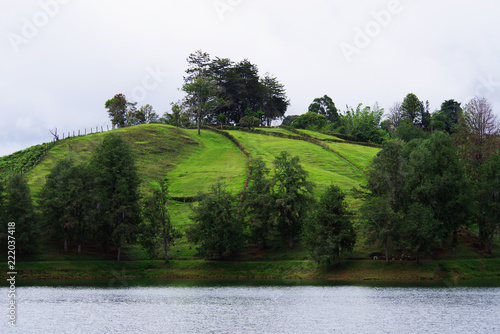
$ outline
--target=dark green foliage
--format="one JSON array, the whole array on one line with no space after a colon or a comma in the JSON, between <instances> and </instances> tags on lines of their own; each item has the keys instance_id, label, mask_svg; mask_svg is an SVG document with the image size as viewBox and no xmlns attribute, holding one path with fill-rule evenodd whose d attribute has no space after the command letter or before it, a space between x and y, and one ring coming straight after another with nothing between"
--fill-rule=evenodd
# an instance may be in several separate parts
<instances>
[{"instance_id":1,"label":"dark green foliage","mask_svg":"<svg viewBox=\"0 0 500 334\"><path fill-rule=\"evenodd\" d=\"M438 114L440 117L438 120L443 122L444 128L445 131L451 134L455 132L460 118L464 114L460 104L454 100L447 100L442 103L441 108L438 112Z\"/></svg>"},{"instance_id":2,"label":"dark green foliage","mask_svg":"<svg viewBox=\"0 0 500 334\"><path fill-rule=\"evenodd\" d=\"M237 214L237 198L225 190L222 183L219 182L211 187L211 193L204 194L196 207L194 207L191 218L195 224L186 232L190 241L196 243L199 254L208 259L216 258L220 259L233 256L243 245L243 228Z\"/></svg>"},{"instance_id":3,"label":"dark green foliage","mask_svg":"<svg viewBox=\"0 0 500 334\"><path fill-rule=\"evenodd\" d=\"M158 247L161 245L163 249L165 261L169 261L168 252L175 239L181 238L182 234L178 230L173 227L167 207L168 199L168 186L166 180L162 179L158 184L153 184L152 194L145 199L142 213L144 218L141 224L139 239L140 243L146 250L151 258L156 258Z\"/></svg>"},{"instance_id":4,"label":"dark green foliage","mask_svg":"<svg viewBox=\"0 0 500 334\"><path fill-rule=\"evenodd\" d=\"M489 253L493 253L493 240L495 232L500 228L500 154L496 153L490 157L486 163L481 168L481 174L475 188L476 198L476 203L475 220L477 221L479 228L479 236L482 243L486 246Z\"/></svg>"},{"instance_id":5,"label":"dark green foliage","mask_svg":"<svg viewBox=\"0 0 500 334\"><path fill-rule=\"evenodd\" d=\"M352 251L356 240L356 236L351 219L351 213L348 208L345 198L345 194L338 187L331 185L321 196L319 203L313 208L306 227L306 243L309 247L310 253L313 259L320 264L325 266L336 265L344 262Z\"/></svg>"},{"instance_id":6,"label":"dark green foliage","mask_svg":"<svg viewBox=\"0 0 500 334\"><path fill-rule=\"evenodd\" d=\"M298 115L287 115L283 120L281 125L286 126L291 126L292 123L299 117L301 117Z\"/></svg>"},{"instance_id":7,"label":"dark green foliage","mask_svg":"<svg viewBox=\"0 0 500 334\"><path fill-rule=\"evenodd\" d=\"M401 105L401 109L403 113L403 117L408 120L412 123L416 122L421 121L421 115L425 113L423 102L419 100L415 94L411 93L406 96Z\"/></svg>"},{"instance_id":8,"label":"dark green foliage","mask_svg":"<svg viewBox=\"0 0 500 334\"><path fill-rule=\"evenodd\" d=\"M258 158L253 160L252 167L252 173L249 179L249 184L244 194L243 211L246 217L250 229L252 241L259 243L262 248L266 248L267 240L273 236L274 221L273 220L274 205L273 186L272 180L269 176L269 169L266 168L262 159Z\"/></svg>"},{"instance_id":9,"label":"dark green foliage","mask_svg":"<svg viewBox=\"0 0 500 334\"><path fill-rule=\"evenodd\" d=\"M467 222L470 212L470 193L464 169L456 150L449 137L444 132L437 132L426 140L414 140L404 145L400 142L388 142L374 160L368 175L368 196L361 209L362 214L366 221L369 241L377 241L387 250L390 244L397 249L411 252L417 257L422 252L429 252L436 247L441 246L449 235Z\"/></svg>"},{"instance_id":10,"label":"dark green foliage","mask_svg":"<svg viewBox=\"0 0 500 334\"><path fill-rule=\"evenodd\" d=\"M78 245L78 251L80 254L82 244L88 240L97 230L95 224L97 201L97 191L95 183L94 175L86 165L75 165L72 160L67 159L59 161L48 176L45 184L40 193L40 208L43 214L44 225L49 229L55 229L57 234L61 234L64 238L64 249L67 253L67 244L69 239L74 238Z\"/></svg>"},{"instance_id":11,"label":"dark green foliage","mask_svg":"<svg viewBox=\"0 0 500 334\"><path fill-rule=\"evenodd\" d=\"M207 52L197 51L188 57L188 76L184 78L185 84L193 83L198 78L210 78L218 89L213 96L213 100L226 101L209 109L201 116L204 124L214 124L217 120L217 116L223 113L226 117L226 124L238 124L245 115L245 110L262 110L263 114L258 119L270 127L272 120L283 117L289 104L284 87L276 78L268 76L260 79L257 66L246 60L236 63L226 58L219 58L211 59ZM194 91L189 90L188 100Z\"/></svg>"},{"instance_id":12,"label":"dark green foliage","mask_svg":"<svg viewBox=\"0 0 500 334\"><path fill-rule=\"evenodd\" d=\"M315 98L308 108L308 111L311 112L322 115L326 117L329 123L336 124L340 121L338 111L332 99L329 96L325 95L320 98Z\"/></svg>"},{"instance_id":13,"label":"dark green foliage","mask_svg":"<svg viewBox=\"0 0 500 334\"><path fill-rule=\"evenodd\" d=\"M406 169L405 190L412 203L420 203L432 209L435 218L443 224L442 241L451 232L467 222L470 201L464 167L460 161L455 147L446 133L436 132L429 139L424 141L411 152Z\"/></svg>"},{"instance_id":14,"label":"dark green foliage","mask_svg":"<svg viewBox=\"0 0 500 334\"><path fill-rule=\"evenodd\" d=\"M360 211L362 216L367 221L366 230L368 237L368 242L373 244L378 243L383 247L388 259L388 247L399 242L398 231L405 204L404 182L405 176L403 169L406 162L402 155L403 143L399 141L389 141L384 143L383 150L379 152L373 160L371 167L368 171L368 183L366 188L370 195L366 197Z\"/></svg>"},{"instance_id":15,"label":"dark green foliage","mask_svg":"<svg viewBox=\"0 0 500 334\"><path fill-rule=\"evenodd\" d=\"M346 110L345 114L341 116L341 128L338 128L348 135L353 136L363 141L370 141L379 144L383 142L384 131L379 127L384 110L380 108L375 104L373 108L367 107L369 106L363 107L359 103L355 111L351 106Z\"/></svg>"},{"instance_id":16,"label":"dark green foliage","mask_svg":"<svg viewBox=\"0 0 500 334\"><path fill-rule=\"evenodd\" d=\"M327 118L323 115L318 114L313 112L308 112L305 114L301 115L292 122L291 126L295 128L302 129L307 129L305 128L318 130L320 129L327 125Z\"/></svg>"},{"instance_id":17,"label":"dark green foliage","mask_svg":"<svg viewBox=\"0 0 500 334\"><path fill-rule=\"evenodd\" d=\"M138 225L140 221L139 198L138 188L140 183L135 162L135 158L129 145L118 134L109 134L104 139L102 143L97 147L91 162L91 167L94 174L95 172L99 201L98 206L99 210L98 214L99 230L103 252L107 252L111 243L118 248L118 261L120 258L120 248L123 242L135 239Z\"/></svg>"},{"instance_id":18,"label":"dark green foliage","mask_svg":"<svg viewBox=\"0 0 500 334\"><path fill-rule=\"evenodd\" d=\"M111 119L113 126L123 127L125 124L127 115L128 103L124 94L117 94L111 99L106 101L105 106L108 110L108 114Z\"/></svg>"},{"instance_id":19,"label":"dark green foliage","mask_svg":"<svg viewBox=\"0 0 500 334\"><path fill-rule=\"evenodd\" d=\"M411 120L407 119L406 119L402 121L401 121L396 131L396 137L406 142L408 142L414 139L424 139L428 137L429 133L424 131L420 128L416 127Z\"/></svg>"},{"instance_id":20,"label":"dark green foliage","mask_svg":"<svg viewBox=\"0 0 500 334\"><path fill-rule=\"evenodd\" d=\"M20 254L33 252L37 249L39 232L38 223L38 218L35 211L30 193L30 190L25 178L22 174L15 174L8 180L6 188L6 197L5 214L8 221L15 223L15 232L16 250L18 250Z\"/></svg>"},{"instance_id":21,"label":"dark green foliage","mask_svg":"<svg viewBox=\"0 0 500 334\"><path fill-rule=\"evenodd\" d=\"M294 239L299 236L302 230L302 226L313 197L312 189L314 185L307 180L307 173L302 167L299 162L299 157L292 157L286 152L282 152L274 161L275 174L274 178L276 199L275 206L275 210L277 227L279 232L283 238L288 240L290 249L294 244Z\"/></svg>"}]
</instances>

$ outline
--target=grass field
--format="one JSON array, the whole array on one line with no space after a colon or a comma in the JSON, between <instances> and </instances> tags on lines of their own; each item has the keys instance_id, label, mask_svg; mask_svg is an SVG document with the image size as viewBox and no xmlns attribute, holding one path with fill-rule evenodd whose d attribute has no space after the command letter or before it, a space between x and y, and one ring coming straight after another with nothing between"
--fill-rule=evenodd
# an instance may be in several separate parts
<instances>
[{"instance_id":1,"label":"grass field","mask_svg":"<svg viewBox=\"0 0 500 334\"><path fill-rule=\"evenodd\" d=\"M314 138L321 140L328 139L333 139L337 140L344 141L344 140L335 136L333 136L321 133L314 131L307 130L301 129L297 129L297 131L304 133L313 137Z\"/></svg>"},{"instance_id":2,"label":"grass field","mask_svg":"<svg viewBox=\"0 0 500 334\"><path fill-rule=\"evenodd\" d=\"M188 157L178 162L175 167L166 174L170 182L170 186L169 190L171 195L179 197L194 196L201 192L209 192L210 186L219 180L223 182L227 185L227 190L235 193L243 190L248 172L248 158L227 138L219 134L206 130L201 131L200 137L196 134L196 130L186 130L190 135L200 143L199 148Z\"/></svg>"},{"instance_id":3,"label":"grass field","mask_svg":"<svg viewBox=\"0 0 500 334\"><path fill-rule=\"evenodd\" d=\"M357 206L357 201L348 194L351 189L365 183L365 176L358 170L332 152L321 147L305 141L287 139L237 131L230 131L231 134L238 139L247 150L252 154L252 158L259 157L263 159L269 169L273 170L273 160L283 151L287 151L293 156L299 156L300 162L309 174L309 180L316 184L315 193L317 196L324 191L330 184L336 185L346 192L352 205Z\"/></svg>"},{"instance_id":4,"label":"grass field","mask_svg":"<svg viewBox=\"0 0 500 334\"><path fill-rule=\"evenodd\" d=\"M149 182L164 177L167 171L173 168L178 161L196 151L200 143L191 134L172 126L153 124L155 125L141 125L133 127L114 130L113 132L121 135L130 145L136 156L138 169L142 182L142 190L147 189ZM71 158L77 163L88 163L95 149L109 132L71 138L58 141L40 164L30 171L27 175L32 192L36 196L41 189L47 176L58 161L67 158Z\"/></svg>"},{"instance_id":5,"label":"grass field","mask_svg":"<svg viewBox=\"0 0 500 334\"><path fill-rule=\"evenodd\" d=\"M347 159L352 163L363 170L367 170L375 156L381 149L377 148L359 145L345 143L329 142L324 142L324 143Z\"/></svg>"}]
</instances>

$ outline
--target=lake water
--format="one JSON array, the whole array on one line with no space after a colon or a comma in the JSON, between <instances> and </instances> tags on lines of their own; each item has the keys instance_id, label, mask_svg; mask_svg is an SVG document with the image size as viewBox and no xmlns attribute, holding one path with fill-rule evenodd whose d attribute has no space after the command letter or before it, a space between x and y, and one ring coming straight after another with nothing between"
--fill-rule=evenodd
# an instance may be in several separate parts
<instances>
[{"instance_id":1,"label":"lake water","mask_svg":"<svg viewBox=\"0 0 500 334\"><path fill-rule=\"evenodd\" d=\"M165 283L148 286L116 286L108 281L100 286L90 287L66 286L22 286L17 288L17 328L11 328L7 323L7 316L3 317L0 327L0 333L235 333L496 333L500 333L500 287L483 288L446 286L396 287L319 284L307 285L263 283L243 284L228 284L212 282L201 283ZM0 295L7 301L7 288L1 288ZM7 303L2 301L3 314L7 315Z\"/></svg>"}]
</instances>

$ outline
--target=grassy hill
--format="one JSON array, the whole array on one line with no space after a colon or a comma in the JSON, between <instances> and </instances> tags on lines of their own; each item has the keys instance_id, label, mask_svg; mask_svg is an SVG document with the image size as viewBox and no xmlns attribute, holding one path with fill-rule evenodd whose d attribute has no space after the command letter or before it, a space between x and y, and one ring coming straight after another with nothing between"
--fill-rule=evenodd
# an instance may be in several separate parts
<instances>
[{"instance_id":1,"label":"grassy hill","mask_svg":"<svg viewBox=\"0 0 500 334\"><path fill-rule=\"evenodd\" d=\"M455 252L443 251L437 260L430 259L421 266L410 266L406 263L392 264L392 271L380 261L368 260L368 255L379 249L365 244L363 235L359 233L353 257L359 259L350 261L342 271L324 273L307 260L308 253L300 247L290 250L277 240L265 251L252 247L241 253L237 263L208 263L196 257L195 247L183 237L170 251L173 261L167 265L159 260L147 260L145 253L139 246L133 245L125 247L123 256L125 260L121 267L132 272L137 271L142 277L282 277L289 276L302 278L371 279L416 279L441 277L435 273L452 272L471 278L479 267L481 275L487 275L491 271L500 273L499 259L488 259L471 247L477 239L471 231L462 231L460 238L461 243ZM209 189L210 185L220 180L226 183L228 189L234 193L242 191L249 171L248 159L235 143L222 134L204 129L199 137L194 130L187 130L165 125L151 124L113 130L129 142L137 158L137 163L142 183L140 192L147 193L149 182L167 176L170 183L170 194L175 197L192 197ZM292 156L297 156L314 184L316 197L331 184L337 185L346 192L349 205L355 212L361 203L351 195L350 190L366 183L366 171L380 148L359 145L317 132L301 130L306 136L298 138L298 133L283 129L265 129L257 134L233 129L227 131L249 152L252 158L261 157L272 171L274 158L282 151L288 151ZM27 278L60 277L105 277L118 267L109 257L104 266L102 257L95 247L84 248L84 255L79 255L72 250L67 254L62 252L60 243L53 240L44 240L40 253L20 261L18 266ZM26 173L35 200L52 167L60 160L71 156L77 163L88 162L94 150L107 133L99 133L57 141L59 142L29 150L33 167ZM183 232L190 226L191 203L171 202L170 209L172 223ZM27 154L23 152L0 158L0 174L22 167ZM456 259L468 259L474 263L457 264ZM322 145L308 141L306 137L312 137ZM288 137L284 138L277 136L275 132ZM86 270L89 265L95 269Z\"/></svg>"}]
</instances>

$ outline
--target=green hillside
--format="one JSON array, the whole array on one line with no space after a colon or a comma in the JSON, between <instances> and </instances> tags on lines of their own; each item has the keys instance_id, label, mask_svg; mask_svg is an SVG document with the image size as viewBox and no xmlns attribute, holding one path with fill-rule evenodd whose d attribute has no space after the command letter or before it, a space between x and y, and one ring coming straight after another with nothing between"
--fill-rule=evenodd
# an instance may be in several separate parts
<instances>
[{"instance_id":1,"label":"green hillside","mask_svg":"<svg viewBox=\"0 0 500 334\"><path fill-rule=\"evenodd\" d=\"M243 190L249 172L249 159L234 142L222 134L206 129L198 136L195 130L187 130L161 124L150 124L112 130L118 133L130 144L135 155L142 183L141 193L149 193L149 182L165 176L169 179L170 195L174 197L195 197L198 193L208 191L210 185L220 180L235 194ZM139 271L143 277L226 277L222 272L228 270L227 277L281 277L289 275L300 278L318 278L361 279L368 277L380 277L396 279L382 263L368 264L368 255L378 249L365 243L365 238L362 233L358 233L358 240L352 256L360 260L348 264L349 270L330 274L320 271L307 260L309 254L300 245L291 250L277 240L265 251L251 247L239 255L238 262L231 264L204 264L196 255L195 245L188 242L184 235L170 250L172 261L166 268L160 260L148 260L145 253L139 245L124 246L123 258L130 262L122 267L132 271ZM254 159L260 156L272 172L274 159L281 151L287 151L293 156L298 156L311 181L316 185L314 192L317 197L331 184L337 185L346 193L349 206L356 212L361 202L350 193L352 188L365 184L367 180L365 172L369 167L370 162L380 149L348 142L330 141L334 137L310 131L303 137L284 129L266 129L260 134L233 129L225 131L234 137ZM80 264L84 261L103 261L97 246L86 247L82 256L73 251L75 246L70 243L68 254L62 252L60 241L44 238L39 253L19 263L20 271L26 270L25 277L104 277L114 268L111 264L88 275ZM35 200L52 167L60 160L70 157L77 163L87 163L95 149L108 133L100 133L57 141L53 144L25 152L47 152L34 159L38 164L26 173ZM485 257L472 247L477 237L467 231L459 234L460 242L454 253L445 251L439 258L449 261L464 259L480 259ZM405 264L393 264L394 276L435 278L436 268L446 266L453 268L453 263L432 261L423 267L413 266L407 272ZM174 201L168 206L174 226L184 232L192 223L189 217L194 204ZM0 158L1 172L12 170L22 165L23 153ZM60 274L61 270L69 271L74 274ZM284 139L273 132L290 137ZM317 141L308 141L307 135ZM472 275L472 268L465 276Z\"/></svg>"}]
</instances>

